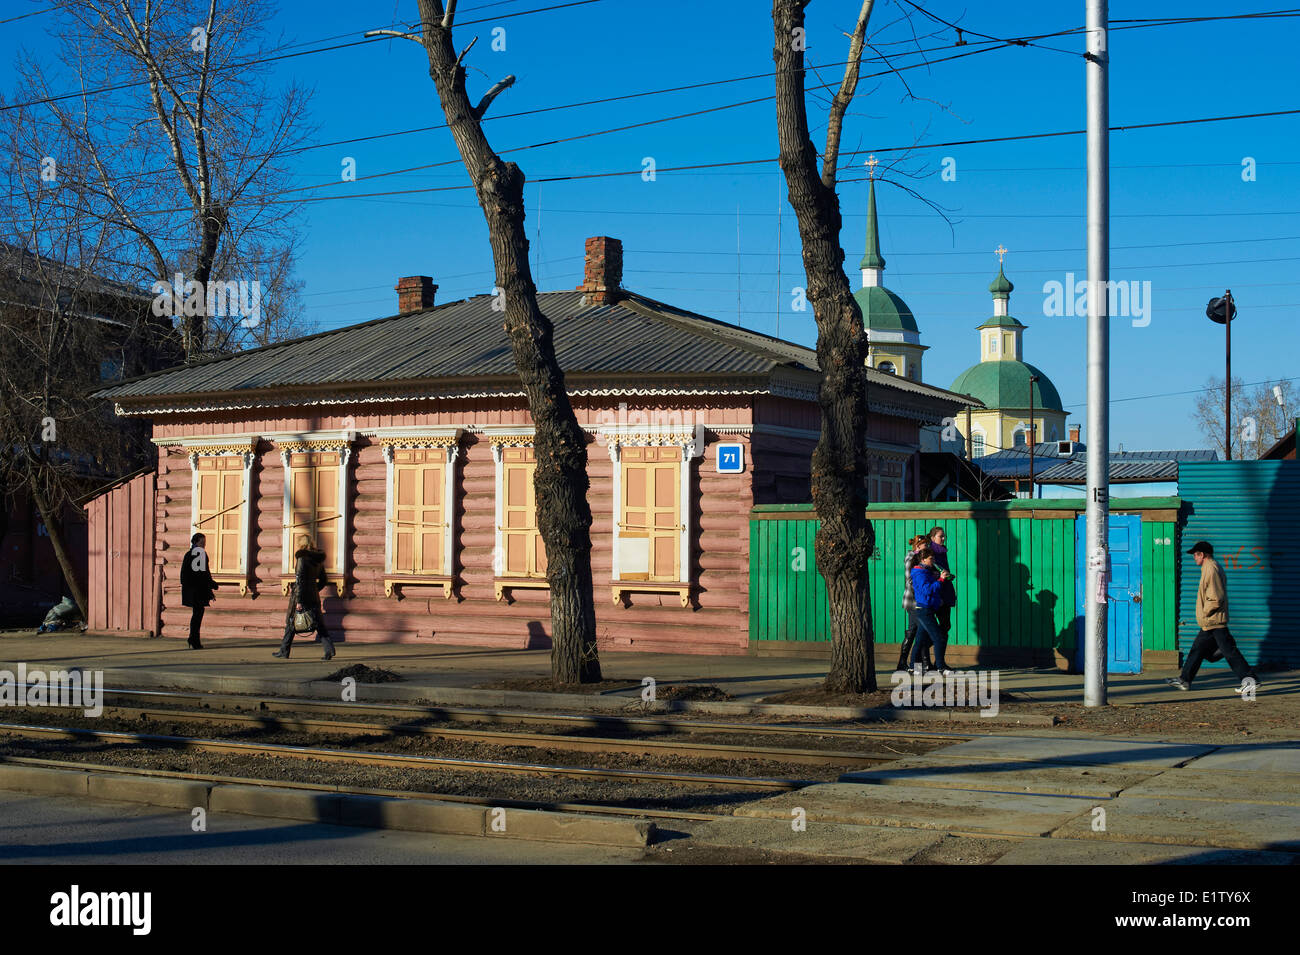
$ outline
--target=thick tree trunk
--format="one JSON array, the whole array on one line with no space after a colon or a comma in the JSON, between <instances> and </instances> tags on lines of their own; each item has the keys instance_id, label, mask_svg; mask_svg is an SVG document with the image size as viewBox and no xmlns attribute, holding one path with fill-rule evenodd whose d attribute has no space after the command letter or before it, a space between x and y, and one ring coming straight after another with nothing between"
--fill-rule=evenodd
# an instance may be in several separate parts
<instances>
[{"instance_id":1,"label":"thick tree trunk","mask_svg":"<svg viewBox=\"0 0 1300 955\"><path fill-rule=\"evenodd\" d=\"M474 186L488 226L498 288L504 293L504 323L535 426L535 492L538 528L546 549L552 625L552 679L559 684L599 681L601 674L597 653L590 536L591 514L588 502L587 435L577 423L554 352L552 324L539 308L528 262L528 244L524 228L523 175L516 164L503 162L491 149L479 122L490 98L472 108L465 87L465 71L458 61L441 5L437 0L420 0L423 41L443 112Z\"/></svg>"},{"instance_id":2,"label":"thick tree trunk","mask_svg":"<svg viewBox=\"0 0 1300 955\"><path fill-rule=\"evenodd\" d=\"M184 333L183 337L187 363L201 360L206 352L206 338L208 333L207 288L212 276L212 270L224 225L224 215L220 207L209 210L201 210L201 237L196 257L193 278L197 284L203 299L197 314L183 318Z\"/></svg>"},{"instance_id":3,"label":"thick tree trunk","mask_svg":"<svg viewBox=\"0 0 1300 955\"><path fill-rule=\"evenodd\" d=\"M809 295L818 329L817 358L823 376L819 389L821 434L812 459L812 499L821 525L815 539L817 567L827 582L832 638L831 664L825 684L828 691L857 693L876 690L867 570L875 535L866 517L868 464L866 454L866 338L861 314L843 269L844 254L838 240L842 222L832 168L824 178L817 175L817 152L810 139L806 110L801 42L805 1L773 0L777 121L781 165L800 232Z\"/></svg>"}]
</instances>

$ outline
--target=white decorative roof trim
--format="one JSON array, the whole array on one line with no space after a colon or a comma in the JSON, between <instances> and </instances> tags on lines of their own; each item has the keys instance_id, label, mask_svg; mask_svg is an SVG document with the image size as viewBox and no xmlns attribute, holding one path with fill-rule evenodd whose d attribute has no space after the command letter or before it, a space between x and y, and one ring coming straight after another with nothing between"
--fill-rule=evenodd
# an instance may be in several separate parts
<instances>
[{"instance_id":1,"label":"white decorative roof trim","mask_svg":"<svg viewBox=\"0 0 1300 955\"><path fill-rule=\"evenodd\" d=\"M324 395L317 397L288 397L240 400L236 399L178 402L179 396L161 396L157 403L143 404L127 409L115 402L115 414L124 417L203 412L238 411L288 407L373 404L445 399L518 398L527 397L523 390L514 388L486 389L469 386L463 389L446 389L434 392L362 392L345 395ZM816 387L791 389L774 383L770 386L759 377L737 383L734 379L702 379L698 385L687 387L630 387L612 382L568 388L568 394L580 397L634 396L641 397L743 395L771 394L808 400L816 400Z\"/></svg>"},{"instance_id":2,"label":"white decorative roof trim","mask_svg":"<svg viewBox=\"0 0 1300 955\"><path fill-rule=\"evenodd\" d=\"M209 434L183 437L151 438L151 442L160 447L177 447L187 450L201 449L207 453L241 453L254 451L260 435L250 433L235 435Z\"/></svg>"},{"instance_id":3,"label":"white decorative roof trim","mask_svg":"<svg viewBox=\"0 0 1300 955\"><path fill-rule=\"evenodd\" d=\"M510 437L527 435L532 436L535 432L535 425L510 424L508 425L471 425L466 429L473 433L480 434L490 438L505 436ZM594 431L595 425L583 426L585 430Z\"/></svg>"}]
</instances>

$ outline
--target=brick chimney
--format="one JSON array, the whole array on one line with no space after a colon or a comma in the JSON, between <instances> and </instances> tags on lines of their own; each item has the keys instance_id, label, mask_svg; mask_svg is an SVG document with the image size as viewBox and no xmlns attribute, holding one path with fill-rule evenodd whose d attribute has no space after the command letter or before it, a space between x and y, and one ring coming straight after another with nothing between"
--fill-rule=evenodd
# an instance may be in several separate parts
<instances>
[{"instance_id":1,"label":"brick chimney","mask_svg":"<svg viewBox=\"0 0 1300 955\"><path fill-rule=\"evenodd\" d=\"M1076 443L1080 442L1080 427L1078 424L1069 426L1069 441Z\"/></svg>"},{"instance_id":2,"label":"brick chimney","mask_svg":"<svg viewBox=\"0 0 1300 955\"><path fill-rule=\"evenodd\" d=\"M395 289L398 293L399 314L408 314L424 310L433 307L438 285L434 284L430 276L408 276L399 279Z\"/></svg>"},{"instance_id":3,"label":"brick chimney","mask_svg":"<svg viewBox=\"0 0 1300 955\"><path fill-rule=\"evenodd\" d=\"M584 292L584 303L590 305L611 304L619 298L622 275L623 253L621 240L604 236L594 236L585 241L585 259L584 282L577 290Z\"/></svg>"}]
</instances>

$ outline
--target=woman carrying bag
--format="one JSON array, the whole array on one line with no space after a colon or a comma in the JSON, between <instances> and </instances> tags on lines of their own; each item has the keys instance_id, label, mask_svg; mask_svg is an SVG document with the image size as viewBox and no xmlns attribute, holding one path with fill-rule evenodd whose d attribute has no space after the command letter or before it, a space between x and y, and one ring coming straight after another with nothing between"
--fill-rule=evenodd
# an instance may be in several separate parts
<instances>
[{"instance_id":1,"label":"woman carrying bag","mask_svg":"<svg viewBox=\"0 0 1300 955\"><path fill-rule=\"evenodd\" d=\"M295 634L315 630L324 649L323 660L330 660L336 653L323 619L320 597L320 592L328 583L325 571L325 553L316 549L310 536L303 534L298 536L295 557L295 581L291 588L286 616L285 631L280 647L272 656L279 658L288 659ZM310 629L299 629L304 626Z\"/></svg>"}]
</instances>

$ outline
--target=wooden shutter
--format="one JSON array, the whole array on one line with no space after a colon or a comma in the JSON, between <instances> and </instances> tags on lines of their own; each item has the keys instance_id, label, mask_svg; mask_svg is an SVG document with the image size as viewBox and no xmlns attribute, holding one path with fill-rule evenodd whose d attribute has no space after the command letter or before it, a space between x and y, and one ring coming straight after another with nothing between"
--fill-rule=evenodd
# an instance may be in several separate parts
<instances>
[{"instance_id":1,"label":"wooden shutter","mask_svg":"<svg viewBox=\"0 0 1300 955\"><path fill-rule=\"evenodd\" d=\"M340 453L332 452L295 453L290 455L290 548L296 552L298 535L305 533L313 537L317 548L325 552L325 568L328 573L339 574L337 546L338 536L342 532L339 487Z\"/></svg>"},{"instance_id":2,"label":"wooden shutter","mask_svg":"<svg viewBox=\"0 0 1300 955\"><path fill-rule=\"evenodd\" d=\"M438 449L394 449L393 515L391 572L433 575L443 575L446 520L444 493L446 472L445 451Z\"/></svg>"},{"instance_id":3,"label":"wooden shutter","mask_svg":"<svg viewBox=\"0 0 1300 955\"><path fill-rule=\"evenodd\" d=\"M196 463L197 481L196 499L194 503L194 521L197 532L205 534L211 572L218 575L236 575L241 572L240 545L242 534L244 491L243 456L225 455L210 456L199 456Z\"/></svg>"},{"instance_id":4,"label":"wooden shutter","mask_svg":"<svg viewBox=\"0 0 1300 955\"><path fill-rule=\"evenodd\" d=\"M507 576L536 577L545 576L547 566L544 546L536 525L536 506L534 486L536 460L533 448L503 448L502 522L503 574Z\"/></svg>"},{"instance_id":5,"label":"wooden shutter","mask_svg":"<svg viewBox=\"0 0 1300 955\"><path fill-rule=\"evenodd\" d=\"M629 540L647 539L648 543L648 571L622 569L621 574L625 579L643 579L675 582L681 580L680 555L681 513L680 506L681 449L676 447L626 447L621 450L622 470L622 511L620 537Z\"/></svg>"}]
</instances>

